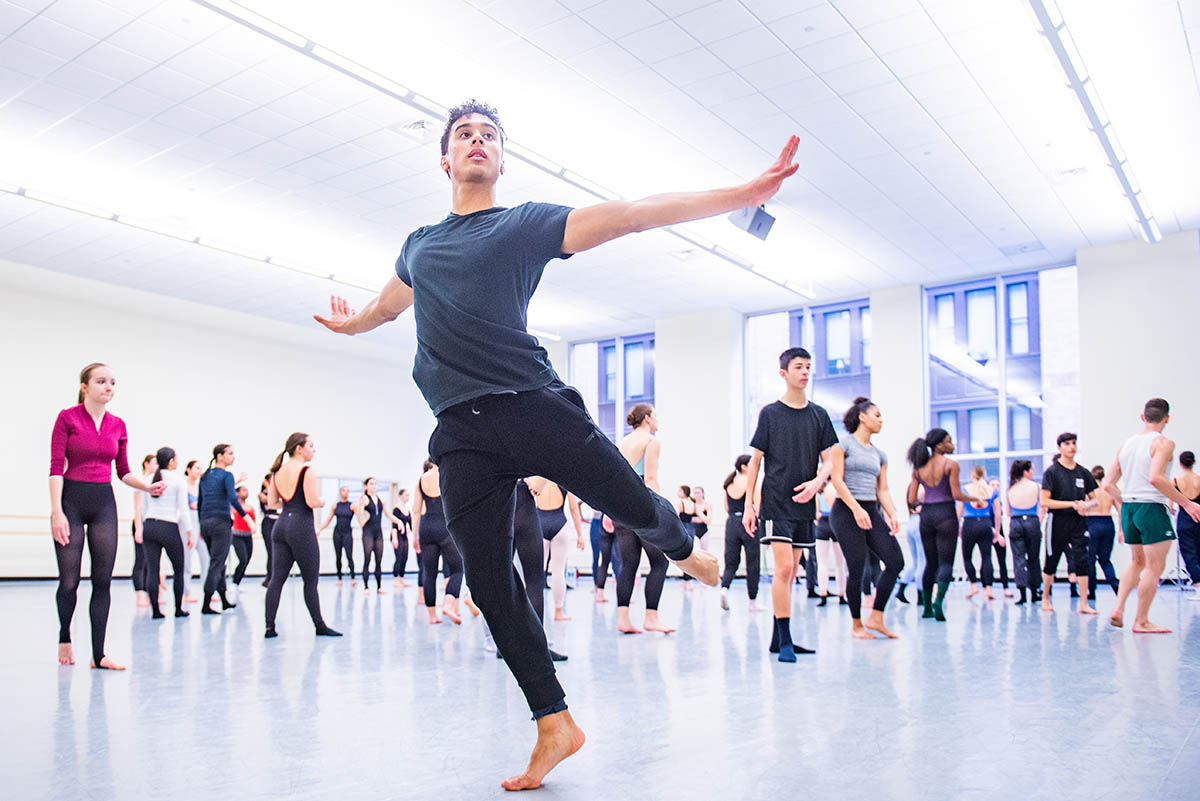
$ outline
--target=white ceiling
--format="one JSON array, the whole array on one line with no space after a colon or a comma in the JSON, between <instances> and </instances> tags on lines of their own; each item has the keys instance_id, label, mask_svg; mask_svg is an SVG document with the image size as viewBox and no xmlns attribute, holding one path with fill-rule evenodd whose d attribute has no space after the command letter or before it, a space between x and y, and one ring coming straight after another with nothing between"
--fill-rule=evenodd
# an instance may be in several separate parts
<instances>
[{"instance_id":1,"label":"white ceiling","mask_svg":"<svg viewBox=\"0 0 1200 801\"><path fill-rule=\"evenodd\" d=\"M773 159L789 133L801 136L800 172L768 207L779 219L765 246L718 218L685 227L781 280L811 286L818 300L865 294L873 288L1071 261L1078 246L1130 239L1132 215L1024 0L603 0L443 0L439 3L246 1L245 6L446 106L474 94L498 105L512 141L626 197L731 184L751 177ZM445 216L448 183L437 167L437 146L400 130L423 115L412 107L189 0L0 0L0 183L24 187L287 262L311 265L351 283L379 286L409 230ZM1200 227L1200 89L1200 1L1060 0L1060 6L1163 232ZM0 257L306 324L336 284L21 197L0 194ZM653 327L654 318L717 306L752 311L801 305L803 298L711 254L684 254L687 242L652 231L551 266L531 310L531 325L573 338ZM588 194L516 159L509 159L500 202L592 203Z\"/></svg>"}]
</instances>

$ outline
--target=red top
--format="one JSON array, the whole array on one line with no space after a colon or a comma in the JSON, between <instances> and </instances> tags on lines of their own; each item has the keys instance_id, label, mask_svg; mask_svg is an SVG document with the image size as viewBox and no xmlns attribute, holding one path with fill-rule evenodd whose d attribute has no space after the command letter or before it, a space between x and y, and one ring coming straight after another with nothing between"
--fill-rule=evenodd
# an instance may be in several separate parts
<instances>
[{"instance_id":1,"label":"red top","mask_svg":"<svg viewBox=\"0 0 1200 801\"><path fill-rule=\"evenodd\" d=\"M245 517L238 515L235 511L231 509L232 523L232 530L245 533L252 533L252 529L248 521L255 521L255 514L253 508L247 508Z\"/></svg>"},{"instance_id":2,"label":"red top","mask_svg":"<svg viewBox=\"0 0 1200 801\"><path fill-rule=\"evenodd\" d=\"M110 413L105 414L98 430L83 404L60 411L54 426L51 439L50 476L63 476L68 480L97 483L110 483L112 475L112 464L115 460L118 478L122 478L130 472L127 457L127 431L122 419Z\"/></svg>"}]
</instances>

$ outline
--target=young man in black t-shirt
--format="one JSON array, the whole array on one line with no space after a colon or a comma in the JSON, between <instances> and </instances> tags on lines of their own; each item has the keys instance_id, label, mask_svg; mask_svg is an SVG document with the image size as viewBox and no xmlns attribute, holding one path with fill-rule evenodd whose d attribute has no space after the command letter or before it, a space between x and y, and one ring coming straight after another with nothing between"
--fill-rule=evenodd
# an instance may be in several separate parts
<instances>
[{"instance_id":1,"label":"young man in black t-shirt","mask_svg":"<svg viewBox=\"0 0 1200 801\"><path fill-rule=\"evenodd\" d=\"M794 645L790 631L791 595L801 552L814 547L815 497L828 481L832 468L831 449L838 441L829 416L823 408L807 400L806 391L811 369L811 355L804 348L790 348L780 355L780 370L786 389L780 400L766 406L761 410L755 432L751 440L752 456L747 475L747 502L742 524L752 537L761 528L762 542L771 544L774 566L772 592L775 626L769 651L778 653L781 662L796 662L796 653L815 653L812 649ZM761 494L761 508L756 508L750 500L764 461L766 465Z\"/></svg>"},{"instance_id":2,"label":"young man in black t-shirt","mask_svg":"<svg viewBox=\"0 0 1200 801\"><path fill-rule=\"evenodd\" d=\"M1095 502L1094 498L1098 485L1091 472L1074 461L1077 450L1076 434L1063 432L1057 439L1059 458L1044 471L1042 484L1041 501L1043 507L1052 513L1050 540L1050 550L1043 569L1043 590L1042 611L1052 611L1051 590L1060 558L1066 550L1069 569L1075 574L1080 598L1079 613L1093 615L1097 612L1088 603L1088 537L1085 513Z\"/></svg>"},{"instance_id":3,"label":"young man in black t-shirt","mask_svg":"<svg viewBox=\"0 0 1200 801\"><path fill-rule=\"evenodd\" d=\"M450 111L441 142L441 166L452 184L452 214L409 235L387 285L361 312L355 313L342 298L331 298L331 314L315 318L332 331L351 335L372 330L413 307L418 338L413 377L439 420L429 445L432 460L439 465L443 505L449 530L464 557L468 585L537 722L538 739L525 772L502 783L507 790L534 789L552 768L583 745L584 735L567 711L563 689L557 680L542 626L529 604L513 563L514 490L519 477L542 475L634 531L695 577L715 587L720 575L716 557L698 548L669 501L653 493L588 415L581 395L558 380L545 351L526 330L527 307L546 264L632 233L764 204L796 170L797 137L791 137L776 163L745 185L705 192L666 194L635 201L617 200L577 209L536 202L505 209L496 205L496 185L504 169L504 132L495 109L473 100Z\"/></svg>"}]
</instances>

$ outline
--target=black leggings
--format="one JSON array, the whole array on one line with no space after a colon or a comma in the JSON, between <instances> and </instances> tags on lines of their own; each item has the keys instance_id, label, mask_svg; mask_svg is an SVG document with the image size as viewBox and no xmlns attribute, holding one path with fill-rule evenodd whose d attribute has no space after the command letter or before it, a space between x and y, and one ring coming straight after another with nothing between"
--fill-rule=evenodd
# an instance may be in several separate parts
<instances>
[{"instance_id":1,"label":"black leggings","mask_svg":"<svg viewBox=\"0 0 1200 801\"><path fill-rule=\"evenodd\" d=\"M275 524L272 532L273 542L272 571L269 580L265 604L265 621L268 629L274 629L282 588L294 564L298 564L303 583L304 601L314 625L319 629L324 625L319 603L318 586L320 555L311 515L291 515L285 511Z\"/></svg>"},{"instance_id":2,"label":"black leggings","mask_svg":"<svg viewBox=\"0 0 1200 801\"><path fill-rule=\"evenodd\" d=\"M352 549L352 530L341 532L335 527L332 539L335 555L336 570L338 579L342 580L342 557L344 551L348 566L348 573L352 580L355 576L355 570Z\"/></svg>"},{"instance_id":3,"label":"black leggings","mask_svg":"<svg viewBox=\"0 0 1200 801\"><path fill-rule=\"evenodd\" d=\"M924 504L921 511L919 527L926 563L922 584L925 597L932 598L934 584L949 583L953 577L953 563L958 541L958 517L954 501L945 501Z\"/></svg>"},{"instance_id":4,"label":"black leggings","mask_svg":"<svg viewBox=\"0 0 1200 801\"><path fill-rule=\"evenodd\" d=\"M830 515L831 522L848 567L847 598L852 619L860 621L862 593L855 591L862 583L866 566L868 549L883 562L883 568L875 584L873 609L882 612L885 608L895 583L904 567L904 556L899 544L879 512L878 503L874 501L858 501L870 517L872 526L869 530L859 527L850 508L839 498L833 505Z\"/></svg>"},{"instance_id":5,"label":"black leggings","mask_svg":"<svg viewBox=\"0 0 1200 801\"><path fill-rule=\"evenodd\" d=\"M993 549L996 554L998 567L999 579L1005 591L1007 591L1010 578L1007 563L1007 547L999 542L993 542Z\"/></svg>"},{"instance_id":6,"label":"black leggings","mask_svg":"<svg viewBox=\"0 0 1200 801\"><path fill-rule=\"evenodd\" d=\"M161 559L161 554L165 549L172 568L176 612L182 610L185 583L184 566L184 549L179 530L178 524L156 519L146 519L143 528L143 542L146 558L146 577L151 607L156 613L160 611L158 593Z\"/></svg>"},{"instance_id":7,"label":"black leggings","mask_svg":"<svg viewBox=\"0 0 1200 801\"><path fill-rule=\"evenodd\" d=\"M459 597L464 577L464 560L450 535L444 531L428 531L424 521L420 532L421 544L421 563L424 574L423 588L426 607L436 607L438 563L439 557L444 560L443 570L448 582L445 592L447 596Z\"/></svg>"},{"instance_id":8,"label":"black leggings","mask_svg":"<svg viewBox=\"0 0 1200 801\"><path fill-rule=\"evenodd\" d=\"M1115 569L1111 561L1111 555L1115 541L1115 527L1111 517L1099 516L1090 516L1086 518L1089 536L1089 557L1088 562L1089 594L1094 594L1096 587L1096 566L1098 562L1111 588L1117 593L1119 584ZM1186 561L1187 549L1184 544L1187 529L1183 526L1179 526L1179 542Z\"/></svg>"},{"instance_id":9,"label":"black leggings","mask_svg":"<svg viewBox=\"0 0 1200 801\"><path fill-rule=\"evenodd\" d=\"M240 585L249 563L253 550L253 537L248 534L237 533L232 535L232 546L237 558L237 562L232 579L233 584Z\"/></svg>"},{"instance_id":10,"label":"black leggings","mask_svg":"<svg viewBox=\"0 0 1200 801\"><path fill-rule=\"evenodd\" d=\"M613 557L616 550L616 537L615 532L607 532L602 527L598 536L599 548L599 558L597 570L593 577L595 587L601 590L605 589L608 574L610 567L613 563ZM619 554L616 559L619 563Z\"/></svg>"},{"instance_id":11,"label":"black leggings","mask_svg":"<svg viewBox=\"0 0 1200 801\"><path fill-rule=\"evenodd\" d=\"M618 524L615 528L616 546L620 553L621 567L617 583L617 607L629 607L641 561L641 552L644 550L649 560L650 569L644 584L646 610L657 610L663 589L669 562L663 552L654 546L641 540L633 530Z\"/></svg>"},{"instance_id":12,"label":"black leggings","mask_svg":"<svg viewBox=\"0 0 1200 801\"><path fill-rule=\"evenodd\" d=\"M134 562L131 572L131 578L135 591L144 591L148 590L146 579L146 573L145 552L143 543L138 543L135 538L134 543ZM137 528L136 524L131 528L132 533L136 533Z\"/></svg>"},{"instance_id":13,"label":"black leggings","mask_svg":"<svg viewBox=\"0 0 1200 801\"><path fill-rule=\"evenodd\" d=\"M974 583L981 578L983 587L989 587L993 584L994 572L991 556L991 546L993 538L993 525L991 517L964 517L962 524L963 562L968 581ZM976 547L980 551L981 561L980 575L978 577L973 563L973 554Z\"/></svg>"},{"instance_id":14,"label":"black leggings","mask_svg":"<svg viewBox=\"0 0 1200 801\"><path fill-rule=\"evenodd\" d=\"M269 578L271 574L272 566L273 547L272 534L273 528L278 518L271 515L265 515L261 527L261 534L266 553L267 562L266 567L266 576L264 583L269 582Z\"/></svg>"},{"instance_id":15,"label":"black leggings","mask_svg":"<svg viewBox=\"0 0 1200 801\"><path fill-rule=\"evenodd\" d=\"M724 569L721 582L721 587L727 589L733 581L744 549L746 562L746 576L748 597L752 600L756 599L760 582L761 560L761 546L758 539L749 535L745 530L742 515L730 515L727 519L725 528Z\"/></svg>"},{"instance_id":16,"label":"black leggings","mask_svg":"<svg viewBox=\"0 0 1200 801\"><path fill-rule=\"evenodd\" d=\"M407 534L397 532L398 544L394 549L394 554L395 558L392 573L394 577L401 577L405 574L408 557L408 552L409 546Z\"/></svg>"},{"instance_id":17,"label":"black leggings","mask_svg":"<svg viewBox=\"0 0 1200 801\"><path fill-rule=\"evenodd\" d=\"M104 644L111 599L110 588L117 549L118 533L117 510L111 484L63 480L62 507L68 522L69 538L67 546L54 542L59 574L59 582L56 597L60 626L59 643L71 643L70 626L76 604L85 539L90 557L90 581L92 585L89 613L91 623L93 660L98 665L105 654Z\"/></svg>"},{"instance_id":18,"label":"black leggings","mask_svg":"<svg viewBox=\"0 0 1200 801\"><path fill-rule=\"evenodd\" d=\"M1017 587L1033 590L1041 586L1039 554L1042 537L1039 518L1033 514L1010 518L1009 539L1013 552L1014 574Z\"/></svg>"},{"instance_id":19,"label":"black leggings","mask_svg":"<svg viewBox=\"0 0 1200 801\"><path fill-rule=\"evenodd\" d=\"M382 559L384 548L382 529L369 530L365 528L362 533L363 563L363 572L364 590L369 584L370 566L372 554L375 559L375 567L374 572L377 584L377 588L381 588L382 566Z\"/></svg>"},{"instance_id":20,"label":"black leggings","mask_svg":"<svg viewBox=\"0 0 1200 801\"><path fill-rule=\"evenodd\" d=\"M204 583L204 594L201 600L204 605L208 604L213 593L217 591L224 600L226 591L226 564L232 540L232 520L227 517L207 517L200 520L201 534L209 551L210 560L208 570Z\"/></svg>"}]
</instances>

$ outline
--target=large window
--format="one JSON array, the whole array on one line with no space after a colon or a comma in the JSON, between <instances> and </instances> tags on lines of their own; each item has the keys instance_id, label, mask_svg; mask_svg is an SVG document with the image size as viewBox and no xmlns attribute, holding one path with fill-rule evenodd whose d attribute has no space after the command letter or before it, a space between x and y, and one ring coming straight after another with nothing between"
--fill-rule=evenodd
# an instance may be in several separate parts
<instances>
[{"instance_id":1,"label":"large window","mask_svg":"<svg viewBox=\"0 0 1200 801\"><path fill-rule=\"evenodd\" d=\"M1053 451L1057 433L1079 429L1078 322L1075 267L982 279L926 289L930 425L946 429L954 437L959 461L966 467L982 464L990 477L1006 482L1008 464L1015 458L1031 458L1037 478Z\"/></svg>"},{"instance_id":2,"label":"large window","mask_svg":"<svg viewBox=\"0 0 1200 801\"><path fill-rule=\"evenodd\" d=\"M805 347L813 356L813 366L808 397L827 409L838 428L844 412L857 395L870 395L871 319L868 299L849 301L769 314L748 316L746 323L746 438L751 437L761 408L779 398L783 391L778 364L779 353L790 347Z\"/></svg>"},{"instance_id":3,"label":"large window","mask_svg":"<svg viewBox=\"0 0 1200 801\"><path fill-rule=\"evenodd\" d=\"M642 334L633 336L613 338L594 342L573 343L571 351L571 383L579 389L591 414L603 432L613 441L630 430L624 421L629 410L639 403L654 403L654 334Z\"/></svg>"}]
</instances>

